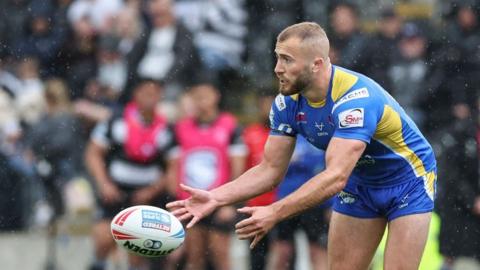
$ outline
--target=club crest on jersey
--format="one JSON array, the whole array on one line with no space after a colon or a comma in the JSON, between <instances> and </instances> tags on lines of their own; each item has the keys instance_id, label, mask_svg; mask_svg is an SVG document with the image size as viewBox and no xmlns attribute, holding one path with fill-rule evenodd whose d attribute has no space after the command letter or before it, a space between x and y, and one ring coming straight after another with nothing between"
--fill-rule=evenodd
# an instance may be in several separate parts
<instances>
[{"instance_id":1,"label":"club crest on jersey","mask_svg":"<svg viewBox=\"0 0 480 270\"><path fill-rule=\"evenodd\" d=\"M304 112L299 112L296 116L296 122L301 123L307 123L307 121L306 116Z\"/></svg>"},{"instance_id":2,"label":"club crest on jersey","mask_svg":"<svg viewBox=\"0 0 480 270\"><path fill-rule=\"evenodd\" d=\"M170 232L171 228L171 220L169 215L167 214L156 211L146 210L142 210L142 227L145 228L149 228L156 229L168 232Z\"/></svg>"},{"instance_id":3,"label":"club crest on jersey","mask_svg":"<svg viewBox=\"0 0 480 270\"><path fill-rule=\"evenodd\" d=\"M364 108L353 108L355 109L350 109L339 113L338 118L339 116L339 128L340 128L363 127L364 123Z\"/></svg>"},{"instance_id":4,"label":"club crest on jersey","mask_svg":"<svg viewBox=\"0 0 480 270\"><path fill-rule=\"evenodd\" d=\"M316 121L315 123L315 127L318 129L317 136L328 136L328 132L327 132L324 130L325 126L323 122L317 123Z\"/></svg>"},{"instance_id":5,"label":"club crest on jersey","mask_svg":"<svg viewBox=\"0 0 480 270\"><path fill-rule=\"evenodd\" d=\"M275 103L278 110L281 111L285 109L286 108L285 97L282 95L277 95L277 97L275 99Z\"/></svg>"}]
</instances>

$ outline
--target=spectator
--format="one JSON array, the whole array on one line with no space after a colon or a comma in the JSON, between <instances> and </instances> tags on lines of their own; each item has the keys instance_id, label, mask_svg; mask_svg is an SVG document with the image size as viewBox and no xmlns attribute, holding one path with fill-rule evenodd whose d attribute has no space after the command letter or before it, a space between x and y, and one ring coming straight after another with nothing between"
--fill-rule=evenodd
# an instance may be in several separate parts
<instances>
[{"instance_id":1,"label":"spectator","mask_svg":"<svg viewBox=\"0 0 480 270\"><path fill-rule=\"evenodd\" d=\"M444 180L438 182L438 198L442 203L436 206L441 219L440 240L440 251L445 258L445 269L480 269L480 220L478 210L478 199L480 195L479 184L477 143L475 139L476 131L476 126L470 111L462 110L462 113L458 108L453 110L453 116L455 120L435 133L434 145L439 162L439 176Z\"/></svg>"},{"instance_id":2,"label":"spectator","mask_svg":"<svg viewBox=\"0 0 480 270\"><path fill-rule=\"evenodd\" d=\"M419 26L411 22L405 24L402 30L400 39L398 43L398 53L392 62L388 72L389 77L393 84L393 88L390 90L392 94L414 121L422 130L425 123L426 113L423 108L428 96L428 88L426 87L428 79L430 67L427 62L427 38L422 32Z\"/></svg>"},{"instance_id":3,"label":"spectator","mask_svg":"<svg viewBox=\"0 0 480 270\"><path fill-rule=\"evenodd\" d=\"M128 103L122 113L113 115L109 120L98 124L93 132L86 151L86 164L96 183L99 193L99 218L93 229L93 236L96 260L92 265L91 270L105 269L107 257L116 246L110 234L110 221L118 212L127 207L138 204L148 204L164 208L168 196L165 189L167 182L167 165L166 156L173 144L174 136L164 117L156 111L157 105L160 101L163 93L163 87L159 82L149 79L143 79L136 84L132 101ZM148 269L148 262L143 258L131 255L129 259L130 266L136 269Z\"/></svg>"},{"instance_id":4,"label":"spectator","mask_svg":"<svg viewBox=\"0 0 480 270\"><path fill-rule=\"evenodd\" d=\"M49 0L42 0L38 1L32 1L28 7L31 11L27 21L26 35L15 43L14 47L14 56L18 58L33 57L39 60L40 73L43 77L54 75L58 73L56 65L52 65L65 41L67 33L66 32L65 25L57 24L54 14L54 7Z\"/></svg>"},{"instance_id":5,"label":"spectator","mask_svg":"<svg viewBox=\"0 0 480 270\"><path fill-rule=\"evenodd\" d=\"M96 58L97 57L98 35L93 25L90 21L89 18L84 16L77 19L71 22L72 31L68 38L69 42L66 42L61 50L61 55L64 56L60 58L57 64L63 68L61 74L67 80L70 91L70 95L73 100L83 97L84 88L85 88L88 81L96 76L98 64Z\"/></svg>"},{"instance_id":6,"label":"spectator","mask_svg":"<svg viewBox=\"0 0 480 270\"><path fill-rule=\"evenodd\" d=\"M127 68L126 61L121 52L120 45L121 41L120 38L114 35L103 35L100 39L99 43L98 58L98 71L97 78L99 85L105 88L106 98L112 101L116 101L121 94L121 91L124 89L127 78Z\"/></svg>"},{"instance_id":7,"label":"spectator","mask_svg":"<svg viewBox=\"0 0 480 270\"><path fill-rule=\"evenodd\" d=\"M178 16L193 34L195 45L199 51L200 57L204 67L215 76L216 83L220 83L221 90L228 89L227 83L230 78L224 78L228 71L240 72L242 67L246 44L244 39L247 35L247 30L246 23L248 18L248 14L245 9L245 0L238 1L226 0L215 1L183 0L176 2L175 6Z\"/></svg>"},{"instance_id":8,"label":"spectator","mask_svg":"<svg viewBox=\"0 0 480 270\"><path fill-rule=\"evenodd\" d=\"M26 158L23 147L21 143L22 130L20 124L20 120L17 114L12 94L0 88L0 190L0 231L18 231L27 228L29 215L27 216L24 210L29 206L27 201L24 199L29 192L27 183L33 175L33 167Z\"/></svg>"},{"instance_id":9,"label":"spectator","mask_svg":"<svg viewBox=\"0 0 480 270\"><path fill-rule=\"evenodd\" d=\"M64 212L63 195L63 188L67 181L81 174L81 153L83 150L82 135L82 130L80 124L73 113L67 88L64 82L58 79L52 79L45 82L45 90L44 95L47 107L46 113L40 117L39 122L32 126L26 135L29 148L33 150L36 161L39 176L40 176L47 192L47 198L54 210L55 216L57 218Z\"/></svg>"},{"instance_id":10,"label":"spectator","mask_svg":"<svg viewBox=\"0 0 480 270\"><path fill-rule=\"evenodd\" d=\"M186 118L178 122L176 126L176 136L178 143L177 155L173 157L173 163L177 172L176 178L179 184L184 184L207 190L217 187L227 182L231 179L241 174L244 170L246 150L241 138L241 132L234 117L230 114L219 110L220 94L214 86L207 84L193 86L189 92L195 103L195 113L193 118ZM230 238L236 216L235 208L231 206L221 208L195 227L189 230L185 238L186 269L198 270L205 269L209 257L215 269L231 269L230 252ZM177 197L184 198L189 195L179 188ZM206 256L207 251L210 255Z\"/></svg>"},{"instance_id":11,"label":"spectator","mask_svg":"<svg viewBox=\"0 0 480 270\"><path fill-rule=\"evenodd\" d=\"M365 68L366 75L369 76L385 88L389 93L393 88L393 84L388 74L392 62L394 57L397 56L397 45L399 42L403 22L401 18L396 14L395 10L391 8L387 8L381 12L380 18L378 22L378 32L368 39L367 54L367 60L368 64Z\"/></svg>"},{"instance_id":12,"label":"spectator","mask_svg":"<svg viewBox=\"0 0 480 270\"><path fill-rule=\"evenodd\" d=\"M0 31L2 31L1 35L0 43L2 46L1 50L6 54L10 56L14 56L13 45L17 42L25 37L26 33L25 25L26 26L30 16L29 13L29 0L7 0L3 1L0 1Z\"/></svg>"},{"instance_id":13,"label":"spectator","mask_svg":"<svg viewBox=\"0 0 480 270\"><path fill-rule=\"evenodd\" d=\"M176 99L181 90L192 83L202 70L192 39L192 35L175 17L171 0L149 0L147 11L152 24L152 28L146 30L145 34L136 42L128 57L128 79L126 88L121 98L122 103L129 98L132 82L139 77L149 77L165 82L166 97L169 101Z\"/></svg>"},{"instance_id":14,"label":"spectator","mask_svg":"<svg viewBox=\"0 0 480 270\"><path fill-rule=\"evenodd\" d=\"M248 23L249 27L247 34L246 51L247 49L247 62L248 74L255 86L262 88L270 86L273 80L273 75L271 71L273 69L275 61L274 57L265 57L265 55L273 55L276 33L280 32L283 28L298 21L300 19L297 14L301 11L301 7L298 0L268 0L264 1L247 1L247 9L249 13ZM262 62L257 60L262 58Z\"/></svg>"},{"instance_id":15,"label":"spectator","mask_svg":"<svg viewBox=\"0 0 480 270\"><path fill-rule=\"evenodd\" d=\"M33 92L44 93L44 87L42 79L40 77L40 69L38 59L30 57L27 57L22 60L18 62L17 69L17 75L20 81L21 85L21 92L17 94L17 98L18 97L25 93Z\"/></svg>"},{"instance_id":16,"label":"spectator","mask_svg":"<svg viewBox=\"0 0 480 270\"><path fill-rule=\"evenodd\" d=\"M59 218L65 214L65 188L69 181L83 173L81 163L81 155L84 145L81 127L73 114L68 91L64 82L58 79L52 79L45 82L45 90L44 95L47 107L46 113L41 116L40 120L29 129L26 135L28 148L32 150L35 161L36 172L42 184L41 189L45 192L44 197L40 202L47 201L46 209L50 210L44 220L36 220L43 222L47 225L48 233L47 264L51 266L55 266L56 260L57 227ZM37 212L37 218L40 218L40 212ZM43 205L38 203L36 206Z\"/></svg>"},{"instance_id":17,"label":"spectator","mask_svg":"<svg viewBox=\"0 0 480 270\"><path fill-rule=\"evenodd\" d=\"M67 15L70 22L74 25L80 23L84 20L87 20L89 25L91 25L94 31L99 34L107 32L113 25L114 18L118 15L124 4L122 0L74 0L70 6Z\"/></svg>"},{"instance_id":18,"label":"spectator","mask_svg":"<svg viewBox=\"0 0 480 270\"><path fill-rule=\"evenodd\" d=\"M330 35L330 42L338 50L338 65L342 66L346 68L353 69L361 73L365 71L367 66L366 62L367 38L364 34L360 32L359 26L359 12L356 5L347 1L341 1L330 6L330 22L332 31Z\"/></svg>"},{"instance_id":19,"label":"spectator","mask_svg":"<svg viewBox=\"0 0 480 270\"><path fill-rule=\"evenodd\" d=\"M479 7L474 1L453 1L449 4L453 7L450 16L446 22L446 27L442 28L439 34L439 39L433 44L436 45L430 54L432 61L430 62L432 69L429 73L431 77L426 88L429 91L427 108L429 112L427 116L427 130L435 130L443 126L450 125L451 121L455 121L453 114L447 113L451 111L453 107L463 108L462 110L470 111L472 116L477 109L476 102L478 96L478 90L480 87L480 62L478 58L480 45L480 30L478 21Z\"/></svg>"}]
</instances>

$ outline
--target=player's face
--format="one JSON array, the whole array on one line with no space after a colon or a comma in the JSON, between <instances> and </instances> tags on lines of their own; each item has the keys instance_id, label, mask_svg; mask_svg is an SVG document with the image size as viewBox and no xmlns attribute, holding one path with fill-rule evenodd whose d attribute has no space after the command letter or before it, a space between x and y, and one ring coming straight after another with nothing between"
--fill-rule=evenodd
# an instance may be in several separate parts
<instances>
[{"instance_id":1,"label":"player's face","mask_svg":"<svg viewBox=\"0 0 480 270\"><path fill-rule=\"evenodd\" d=\"M191 89L190 95L195 104L196 113L199 114L208 112L217 109L220 97L217 91L212 86L208 85L199 85Z\"/></svg>"},{"instance_id":2,"label":"player's face","mask_svg":"<svg viewBox=\"0 0 480 270\"><path fill-rule=\"evenodd\" d=\"M291 38L276 44L276 50L277 62L275 68L275 73L279 80L279 92L284 95L292 95L303 91L311 84L312 78L312 74L307 64L299 39L295 38Z\"/></svg>"},{"instance_id":3,"label":"player's face","mask_svg":"<svg viewBox=\"0 0 480 270\"><path fill-rule=\"evenodd\" d=\"M134 98L137 105L141 111L153 111L161 98L162 91L159 86L153 83L144 83L139 85L135 92Z\"/></svg>"}]
</instances>

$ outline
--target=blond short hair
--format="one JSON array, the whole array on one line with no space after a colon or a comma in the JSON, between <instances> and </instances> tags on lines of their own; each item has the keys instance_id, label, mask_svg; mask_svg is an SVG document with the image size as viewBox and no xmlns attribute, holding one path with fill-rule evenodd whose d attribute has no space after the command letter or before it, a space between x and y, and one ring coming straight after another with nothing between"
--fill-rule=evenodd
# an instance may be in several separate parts
<instances>
[{"instance_id":1,"label":"blond short hair","mask_svg":"<svg viewBox=\"0 0 480 270\"><path fill-rule=\"evenodd\" d=\"M304 44L310 47L309 49L315 52L320 54L323 58L327 59L329 52L329 41L325 31L320 25L314 22L303 22L296 24L292 25L284 29L277 37L277 42L280 43L285 41L291 38L297 38Z\"/></svg>"}]
</instances>

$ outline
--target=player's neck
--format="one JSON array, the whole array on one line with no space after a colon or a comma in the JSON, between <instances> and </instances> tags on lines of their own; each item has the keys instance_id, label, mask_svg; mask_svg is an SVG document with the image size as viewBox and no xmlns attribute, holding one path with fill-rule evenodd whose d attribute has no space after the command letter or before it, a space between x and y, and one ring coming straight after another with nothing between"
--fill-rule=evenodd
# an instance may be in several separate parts
<instances>
[{"instance_id":1,"label":"player's neck","mask_svg":"<svg viewBox=\"0 0 480 270\"><path fill-rule=\"evenodd\" d=\"M330 81L332 73L332 65L328 64L326 68L316 76L311 86L305 90L302 94L305 98L311 102L316 103L324 101L327 95L330 84Z\"/></svg>"},{"instance_id":2,"label":"player's neck","mask_svg":"<svg viewBox=\"0 0 480 270\"><path fill-rule=\"evenodd\" d=\"M218 116L219 114L219 110L215 110L206 111L202 113L200 113L196 119L198 123L210 123L214 121Z\"/></svg>"}]
</instances>

